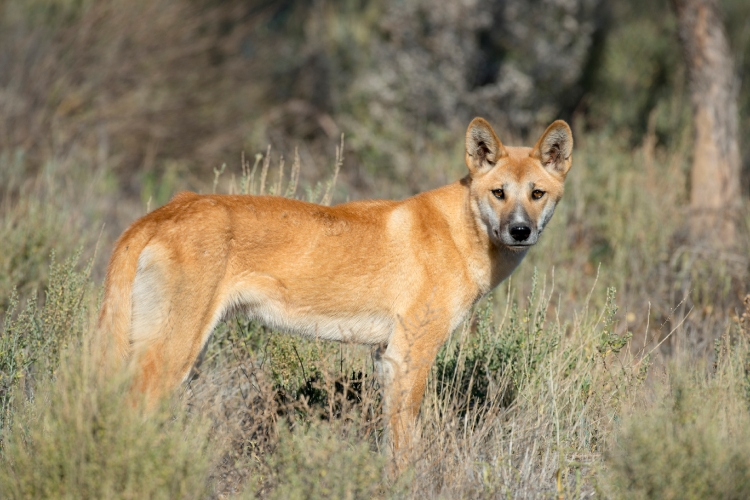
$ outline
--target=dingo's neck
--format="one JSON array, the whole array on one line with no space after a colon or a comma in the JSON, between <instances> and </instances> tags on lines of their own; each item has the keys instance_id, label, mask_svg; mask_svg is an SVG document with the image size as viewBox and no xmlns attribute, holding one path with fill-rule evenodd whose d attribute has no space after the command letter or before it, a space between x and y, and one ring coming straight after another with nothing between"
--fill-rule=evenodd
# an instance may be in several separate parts
<instances>
[{"instance_id":1,"label":"dingo's neck","mask_svg":"<svg viewBox=\"0 0 750 500\"><path fill-rule=\"evenodd\" d=\"M494 288L511 274L526 255L527 250L513 250L507 247L494 244L488 234L489 228L484 224L479 216L478 209L471 196L470 181L468 177L448 185L417 195L428 197L433 205L443 216L451 228L451 234L455 244L464 256L467 270L477 288L479 295L482 296Z\"/></svg>"}]
</instances>

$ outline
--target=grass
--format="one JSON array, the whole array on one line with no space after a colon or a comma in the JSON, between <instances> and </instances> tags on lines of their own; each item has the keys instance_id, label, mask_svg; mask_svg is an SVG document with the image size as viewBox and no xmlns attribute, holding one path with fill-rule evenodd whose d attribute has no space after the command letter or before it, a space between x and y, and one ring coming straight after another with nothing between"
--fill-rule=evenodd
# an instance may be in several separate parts
<instances>
[{"instance_id":1,"label":"grass","mask_svg":"<svg viewBox=\"0 0 750 500\"><path fill-rule=\"evenodd\" d=\"M410 457L411 467L399 479L387 475L379 386L367 348L296 339L239 318L218 326L196 378L156 415L147 417L125 402L126 379L105 384L98 380L89 348L99 289L75 253L61 262L53 255L43 297L28 291L23 299L9 292L1 343L3 409L0 493L10 497L59 497L224 496L290 498L456 496L460 497L619 496L635 492L650 497L714 490L741 496L748 463L739 439L746 416L747 380L743 361L748 354L747 327L729 308L739 281L731 259L718 256L713 267L702 264L698 250L679 245L681 191L659 198L661 170L681 169L683 158L667 151L610 152L617 144L601 136L583 141L565 200L543 240L511 280L482 302L442 348L431 374L419 424L421 437ZM236 178L217 168L214 189L236 192L273 191L295 196L300 161L293 160L288 182L268 153L243 166ZM650 154L661 155L650 167L655 184L644 190L634 167ZM718 338L717 349L696 350L689 338L699 335ZM335 191L332 184L306 190L308 199L327 200ZM704 367L686 376L687 353L704 361ZM618 165L622 168L592 184L581 181ZM705 294L698 280L727 285ZM659 229L652 219L666 213L674 216ZM643 233L630 226L642 224L652 229Z\"/></svg>"},{"instance_id":2,"label":"grass","mask_svg":"<svg viewBox=\"0 0 750 500\"><path fill-rule=\"evenodd\" d=\"M685 238L689 137L681 91L666 92L644 118L621 102L602 118L638 122L644 130L625 135L616 126L577 130L574 163L564 197L542 239L510 279L479 304L443 347L431 372L418 426L420 436L402 476L389 476L384 443L380 388L368 348L302 340L238 317L217 326L196 377L149 416L127 401L127 377L100 381L92 343L104 265L113 241L129 222L186 187L204 192L271 193L327 203L366 193L378 195L422 189L463 175L461 131L436 127L417 144L404 123L382 132L367 121L348 117L346 149L336 135L327 141L328 158L322 162L305 140L284 161L275 149L217 168L217 158L239 158L233 151L266 144L237 117L252 116L259 101L241 66L231 66L223 47L211 47L209 33L222 25L221 7L202 10L203 23L186 2L163 0L145 10L121 0L101 3L38 0L0 3L0 38L8 43L3 75L18 75L0 94L0 241L0 497L109 498L433 498L538 497L747 498L750 481L749 420L750 305L741 301L749 291L750 210L743 200L738 246L721 250ZM652 88L641 76L621 87L622 76L651 71L646 57L632 73L622 63L633 58L626 39L660 40L661 28L648 21L647 31L624 25L615 34L616 47L606 58L608 92ZM343 155L370 159L362 184L345 166ZM670 61L671 42L649 48L640 41L636 48L657 53L662 63ZM185 47L184 52L153 50L151 32L167 33L159 46ZM165 129L185 132L159 142ZM600 93L600 110L615 98ZM170 110L196 110L188 119ZM279 119L272 112L249 122ZM396 159L387 171L377 160ZM131 35L123 26L144 25ZM346 28L356 31L372 17ZM154 30L153 26L180 26L173 30Z\"/></svg>"},{"instance_id":3,"label":"grass","mask_svg":"<svg viewBox=\"0 0 750 500\"><path fill-rule=\"evenodd\" d=\"M122 381L98 383L90 356L81 353L79 344L69 352L55 378L39 385L32 398L17 404L13 423L4 439L0 488L5 498L205 498L211 491L209 472L216 455L211 448L210 426L198 417L185 414L181 409L170 411L166 408L146 416L139 409L124 403L124 387Z\"/></svg>"},{"instance_id":4,"label":"grass","mask_svg":"<svg viewBox=\"0 0 750 500\"><path fill-rule=\"evenodd\" d=\"M19 310L19 301L16 293L12 292L0 339L0 426L0 436L4 435L12 419L13 401L21 391L34 395L36 380L48 380L58 369L62 352L72 344L80 344L83 334L87 327L87 300L92 288L89 280L90 266L79 272L74 268L79 256L73 256L64 263L56 263L54 252L51 257L49 282L43 303L39 304L35 296L31 296L23 310Z\"/></svg>"},{"instance_id":5,"label":"grass","mask_svg":"<svg viewBox=\"0 0 750 500\"><path fill-rule=\"evenodd\" d=\"M643 148L630 155L606 137L594 137L582 143L566 197L541 243L511 280L482 302L440 351L429 380L419 425L420 439L409 457L410 468L398 478L387 475L379 386L367 348L300 340L239 318L218 326L196 378L154 415L147 417L125 402L126 379L105 383L97 379L95 358L89 352L99 291L89 264L82 267L76 253L61 261L53 254L43 296L10 294L0 341L2 416L0 492L4 497L204 497L222 496L287 498L456 497L622 496L634 492L644 497L681 496L684 492L719 491L742 497L748 465L741 438L747 416L747 320L731 312L740 281L730 254L719 254L711 267L700 259L700 250L679 244L681 191L653 197L664 190L663 172L683 167L681 154ZM287 179L267 153L242 166L236 178L217 168L213 189L244 193L263 190L296 196L300 162L295 158ZM650 154L658 155L645 174L655 182L645 190L634 168ZM332 183L305 190L307 199L329 200L335 188ZM696 348L689 339L700 336L718 339L717 347ZM693 359L704 359L703 368L685 374ZM13 225L8 231L29 231ZM613 172L601 177L598 168ZM645 234L632 225L650 228Z\"/></svg>"},{"instance_id":6,"label":"grass","mask_svg":"<svg viewBox=\"0 0 750 500\"><path fill-rule=\"evenodd\" d=\"M664 381L650 391L639 395L623 416L622 423L615 432L614 441L607 454L608 469L605 475L608 492L612 497L629 498L746 498L750 492L750 452L747 447L750 425L748 363L749 356L747 323L716 340L717 358L714 367L706 367L703 360L691 360L699 368L690 370L687 363L674 363L662 375Z\"/></svg>"}]
</instances>

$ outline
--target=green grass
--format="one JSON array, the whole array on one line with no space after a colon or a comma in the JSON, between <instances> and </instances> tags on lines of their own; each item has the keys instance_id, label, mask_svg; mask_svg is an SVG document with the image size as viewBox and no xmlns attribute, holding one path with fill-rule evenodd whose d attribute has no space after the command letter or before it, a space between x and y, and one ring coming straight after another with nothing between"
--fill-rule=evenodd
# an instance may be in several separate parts
<instances>
[{"instance_id":1,"label":"green grass","mask_svg":"<svg viewBox=\"0 0 750 500\"><path fill-rule=\"evenodd\" d=\"M664 381L646 394L640 394L628 409L615 433L614 441L607 454L607 469L604 483L610 496L620 498L737 498L747 498L750 493L750 451L747 446L750 435L749 381L747 374L750 351L748 344L748 330L739 330L716 341L719 354L715 367L706 367L701 360L691 360L693 365L674 363L664 376Z\"/></svg>"},{"instance_id":2,"label":"green grass","mask_svg":"<svg viewBox=\"0 0 750 500\"><path fill-rule=\"evenodd\" d=\"M105 263L115 238L133 220L185 187L203 192L270 193L335 204L351 197L400 195L452 181L463 175L463 129L399 119L407 111L373 106L365 84L340 97L343 115L300 118L263 100L270 87L286 93L290 68L265 67L260 59L233 65L221 25L225 6L163 0L145 9L145 3L36 0L0 3L0 38L8 48L3 75L19 75L2 85L0 126L0 498L532 498L601 496L608 498L747 498L749 489L750 311L740 301L750 290L750 209L743 199L738 245L728 250L692 244L685 237L691 140L685 96L669 26L631 13L613 28L586 120L579 120L573 162L564 197L543 237L512 277L479 305L442 348L430 375L418 426L420 436L400 477L389 476L379 384L368 348L298 339L239 317L217 327L197 376L155 411L146 414L127 394L128 376L100 379L94 327ZM361 10L354 1L340 14L326 9L323 54L333 58L342 42L345 70L355 72L379 22L379 6ZM346 144L304 128L329 118L347 134ZM734 37L742 32L743 2L730 1ZM283 147L266 148L267 137L294 138ZM240 149L264 151L238 167ZM308 57L302 52L276 62L293 66ZM508 144L518 142L511 131L497 130ZM618 17L638 6L613 10ZM348 73L334 75L343 87Z\"/></svg>"},{"instance_id":3,"label":"green grass","mask_svg":"<svg viewBox=\"0 0 750 500\"><path fill-rule=\"evenodd\" d=\"M61 353L72 346L80 345L88 323L88 307L90 303L92 288L90 281L90 265L82 270L75 269L79 256L74 256L62 264L56 263L54 252L51 257L50 276L44 299L40 305L35 295L31 296L24 308L20 311L18 295L14 292L11 296L0 335L0 419L0 438L6 433L8 425L12 421L14 400L20 393L27 393L32 399L37 381L48 381L59 369Z\"/></svg>"},{"instance_id":4,"label":"green grass","mask_svg":"<svg viewBox=\"0 0 750 500\"><path fill-rule=\"evenodd\" d=\"M5 498L205 498L211 490L210 469L215 459L214 443L210 437L210 426L199 417L187 415L181 407L171 411L167 408L146 414L125 402L125 384L121 381L103 383L97 379L91 357L81 353L82 346L76 344L69 352L55 378L39 385L31 399L17 398L13 423L5 437L0 462L0 493Z\"/></svg>"},{"instance_id":5,"label":"green grass","mask_svg":"<svg viewBox=\"0 0 750 500\"><path fill-rule=\"evenodd\" d=\"M33 295L22 310L18 310L18 299L13 296L0 333L0 400L2 411L0 422L0 497L14 498L203 498L210 490L209 471L212 461L210 426L198 416L189 416L179 405L172 411L168 406L146 415L137 406L126 402L127 381L123 374L106 381L101 379L95 339L91 334L92 313L96 313L98 290L90 280L90 265L79 270L77 255L62 263L57 263L53 254L50 265L50 276L44 298L40 304Z\"/></svg>"},{"instance_id":6,"label":"green grass","mask_svg":"<svg viewBox=\"0 0 750 500\"><path fill-rule=\"evenodd\" d=\"M316 423L305 429L300 429L293 433L287 430L283 425L279 428L278 445L274 453L269 455L265 464L267 473L259 478L258 491L253 492L251 486L246 488L246 495L279 499L338 498L346 499L361 498L382 498L387 496L388 488L384 478L387 463L384 455L370 449L368 443L357 436L347 439L337 427Z\"/></svg>"},{"instance_id":7,"label":"green grass","mask_svg":"<svg viewBox=\"0 0 750 500\"><path fill-rule=\"evenodd\" d=\"M632 154L607 137L593 136L581 142L566 198L539 245L508 283L501 285L447 341L431 373L419 423L421 437L409 458L410 466L399 479L388 475L379 387L368 348L296 339L239 318L218 326L197 377L160 410L146 416L124 395L128 380L100 381L90 346L95 339L93 325L100 289L75 254L64 262L52 257L43 296L27 291L8 300L0 341L0 397L3 404L0 462L0 494L4 497L144 497L227 496L289 498L453 497L587 495L602 492L609 496L679 497L688 492L723 491L728 497L744 494L747 457L741 445L747 414L747 327L732 313L739 280L731 255L717 254L710 265L695 250L679 243L681 191L668 192L664 172L680 171L685 160L677 152L638 150ZM232 178L218 172L214 187L239 192L257 192L264 178L266 189L295 195L294 182L280 181L278 164L260 159ZM636 168L652 154L657 156L645 174L654 183L645 188ZM308 198L324 200L334 187L323 184L306 190ZM704 337L720 338L716 349L696 347L692 339ZM693 359L708 360L685 376Z\"/></svg>"}]
</instances>

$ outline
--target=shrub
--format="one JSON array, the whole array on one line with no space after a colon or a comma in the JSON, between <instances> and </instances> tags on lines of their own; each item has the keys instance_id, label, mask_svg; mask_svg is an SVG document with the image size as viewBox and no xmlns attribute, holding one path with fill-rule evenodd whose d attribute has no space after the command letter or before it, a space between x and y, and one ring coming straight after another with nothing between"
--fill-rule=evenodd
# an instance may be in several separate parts
<instances>
[{"instance_id":1,"label":"shrub","mask_svg":"<svg viewBox=\"0 0 750 500\"><path fill-rule=\"evenodd\" d=\"M192 417L179 410L175 413L166 408L144 415L141 410L126 402L123 380L97 383L92 355L77 352L81 347L76 345L60 369L56 380L40 387L33 399L26 404L16 403L16 418L6 438L0 462L0 497L12 498L205 498L211 490L208 480L213 455L208 436L208 426L198 418Z\"/></svg>"},{"instance_id":2,"label":"shrub","mask_svg":"<svg viewBox=\"0 0 750 500\"><path fill-rule=\"evenodd\" d=\"M91 286L89 280L90 264L83 270L77 270L78 254L61 264L57 262L53 253L51 258L49 283L45 295L45 299L41 306L33 295L22 311L18 311L19 303L18 295L14 293L11 298L0 333L0 448L2 444L5 428L12 414L13 397L20 392L33 399L35 381L46 381L54 374L60 363L61 352L71 344L79 345L87 325Z\"/></svg>"},{"instance_id":3,"label":"shrub","mask_svg":"<svg viewBox=\"0 0 750 500\"><path fill-rule=\"evenodd\" d=\"M712 370L703 363L673 363L667 373L668 380L642 401L635 404L616 429L615 439L606 456L607 470L603 487L614 498L720 498L750 498L750 410L748 406L748 362L750 350L746 333L740 330L739 338L722 337L717 343L717 361Z\"/></svg>"},{"instance_id":4,"label":"shrub","mask_svg":"<svg viewBox=\"0 0 750 500\"><path fill-rule=\"evenodd\" d=\"M279 441L276 451L266 458L267 475L262 490L253 494L259 494L265 498L284 499L325 499L329 498L352 499L384 498L387 490L383 475L386 462L386 456L371 450L368 444L355 437L347 437L345 431L337 426L320 423L314 423L307 428L301 427L291 432L283 425L279 427Z\"/></svg>"},{"instance_id":5,"label":"shrub","mask_svg":"<svg viewBox=\"0 0 750 500\"><path fill-rule=\"evenodd\" d=\"M736 405L737 395L725 390L720 390L682 372L660 395L660 401L649 404L642 411L632 414L623 422L616 439L616 443L608 454L609 480L613 489L612 496L620 498L747 498L750 494L750 449L746 446L750 439L750 417L746 409Z\"/></svg>"}]
</instances>

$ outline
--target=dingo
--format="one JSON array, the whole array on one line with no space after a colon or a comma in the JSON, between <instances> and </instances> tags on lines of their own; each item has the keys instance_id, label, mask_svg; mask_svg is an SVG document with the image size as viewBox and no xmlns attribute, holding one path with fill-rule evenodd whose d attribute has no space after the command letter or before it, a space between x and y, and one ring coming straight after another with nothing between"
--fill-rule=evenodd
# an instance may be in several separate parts
<instances>
[{"instance_id":1,"label":"dingo","mask_svg":"<svg viewBox=\"0 0 750 500\"><path fill-rule=\"evenodd\" d=\"M563 184L570 167L573 139L569 126L563 121L552 122L533 148L504 147L487 121L476 117L469 126L465 138L468 175L455 183L399 201L359 201L328 207L280 197L181 193L167 204L136 221L119 238L107 270L104 301L99 319L100 331L107 334L119 359L131 359L136 369L135 389L154 401L186 378L217 323L230 313L239 310L271 327L309 337L386 346L379 363L385 387L385 406L394 450L408 445L424 392L427 375L441 345L477 302L512 272L545 228L563 192Z\"/></svg>"}]
</instances>

